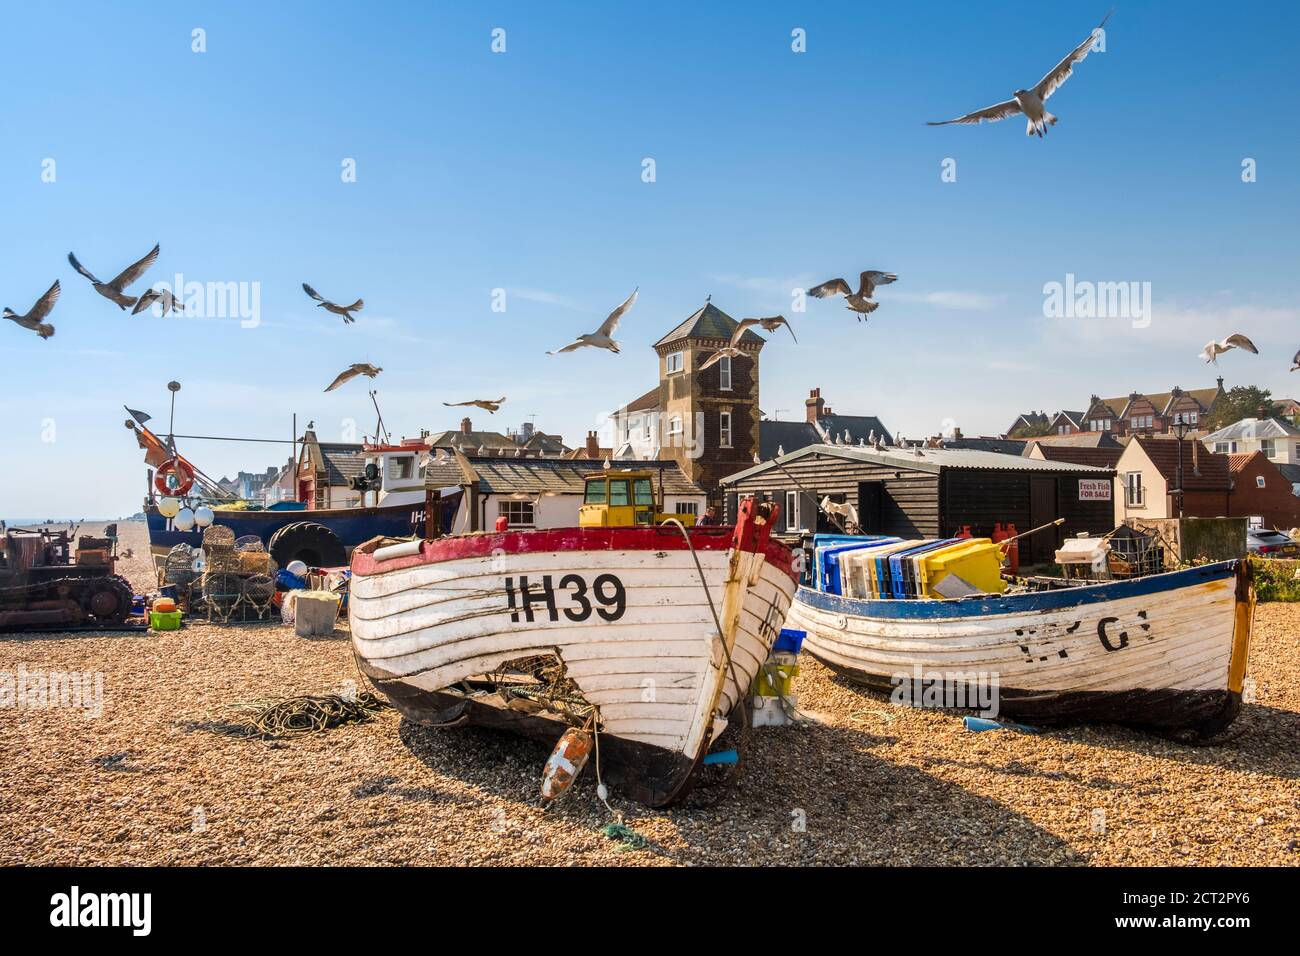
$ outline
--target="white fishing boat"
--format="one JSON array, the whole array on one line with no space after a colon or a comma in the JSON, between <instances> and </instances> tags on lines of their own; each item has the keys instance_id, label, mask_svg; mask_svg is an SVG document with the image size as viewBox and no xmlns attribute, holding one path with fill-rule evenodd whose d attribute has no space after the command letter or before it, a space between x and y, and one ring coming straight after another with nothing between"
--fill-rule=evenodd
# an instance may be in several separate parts
<instances>
[{"instance_id":1,"label":"white fishing boat","mask_svg":"<svg viewBox=\"0 0 1300 956\"><path fill-rule=\"evenodd\" d=\"M621 792L653 807L684 797L709 750L729 721L741 719L748 689L784 623L796 582L790 549L769 538L776 506L747 502L734 529L660 523L648 474L609 471L589 477L581 527L465 535L401 543L378 539L355 550L349 611L354 650L364 672L407 718L428 726L455 726L470 723L506 728L553 743L571 725L592 727L596 731L603 778Z\"/></svg>"},{"instance_id":2,"label":"white fishing boat","mask_svg":"<svg viewBox=\"0 0 1300 956\"><path fill-rule=\"evenodd\" d=\"M831 592L822 574L814 575L817 586L798 589L787 626L807 631L804 648L823 663L854 681L919 702L918 695L938 687L955 687L968 703L977 699L976 684L995 685L998 714L1032 722L1086 720L1127 724L1195 738L1209 737L1226 727L1239 713L1255 600L1246 561L1228 561L1132 579L970 595L955 599L924 597L869 599ZM856 567L850 556L842 563Z\"/></svg>"}]
</instances>

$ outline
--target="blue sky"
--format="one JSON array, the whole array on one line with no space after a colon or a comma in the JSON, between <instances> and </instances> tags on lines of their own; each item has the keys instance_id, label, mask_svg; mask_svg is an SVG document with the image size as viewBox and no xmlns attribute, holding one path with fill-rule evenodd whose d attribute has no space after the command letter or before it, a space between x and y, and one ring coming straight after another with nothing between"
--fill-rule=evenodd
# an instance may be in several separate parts
<instances>
[{"instance_id":1,"label":"blue sky","mask_svg":"<svg viewBox=\"0 0 1300 956\"><path fill-rule=\"evenodd\" d=\"M124 3L6 4L0 54L8 80L0 92L1 304L24 312L56 277L64 284L48 342L7 323L0 327L0 392L10 428L0 469L2 516L118 515L138 509L145 481L139 453L121 423L123 402L166 420L167 380L179 379L178 432L288 438L292 413L336 439L345 419L374 422L363 379L325 396L320 389L350 362L373 361L387 425L397 434L452 427L462 414L440 402L510 396L496 417L474 411L475 425L503 430L528 418L577 445L596 419L654 384L653 341L707 297L733 316L786 313L800 338L777 335L763 352L762 407L793 418L814 385L840 413L877 414L893 429L915 437L957 422L967 434L1000 433L1023 408L1080 408L1090 395L1211 385L1216 373L1196 356L1207 339L1242 330L1264 353L1221 358L1226 384L1260 384L1283 396L1300 393L1300 376L1286 372L1300 338L1296 297L1300 80L1292 60L1300 13L1294 4L1121 3L1107 28L1106 51L1092 54L1048 104L1061 121L1044 140L1026 138L1022 118L976 127L923 125L994 103L1036 80L1100 21L1108 0L1051 3L741 4ZM260 322L122 314L68 267L68 250L105 279L158 243L161 260L132 291L174 280L260 284ZM1152 320L1045 318L1043 285L1068 275L1094 282L1151 282ZM859 325L838 301L810 301L804 314L791 313L791 289L869 267L898 272L869 323ZM593 327L637 285L642 296L619 330L624 353L543 354ZM281 456L276 446L191 443L182 449L211 474L265 468ZM357 324L345 328L302 295L304 279L337 300L366 299ZM491 52L491 30L506 30L506 53ZM494 288L507 289L507 312L491 311ZM343 159L356 159L357 182L341 182ZM1256 160L1257 182L1242 183L1242 159ZM193 29L206 30L206 53L191 52ZM793 29L806 30L807 52L791 51ZM957 181L940 181L943 160L956 160ZM643 158L655 159L656 182L642 182ZM55 160L56 181L42 182L44 160Z\"/></svg>"}]
</instances>

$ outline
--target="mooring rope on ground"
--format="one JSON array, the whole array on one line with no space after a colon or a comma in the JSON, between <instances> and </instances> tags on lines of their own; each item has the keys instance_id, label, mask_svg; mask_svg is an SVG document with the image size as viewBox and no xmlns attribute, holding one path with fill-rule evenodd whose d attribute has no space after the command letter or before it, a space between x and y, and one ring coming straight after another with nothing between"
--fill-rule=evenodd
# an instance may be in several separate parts
<instances>
[{"instance_id":1,"label":"mooring rope on ground","mask_svg":"<svg viewBox=\"0 0 1300 956\"><path fill-rule=\"evenodd\" d=\"M384 699L369 691L347 696L338 694L304 695L271 702L252 702L235 705L232 709L244 716L237 722L254 735L269 738L304 735L351 723L367 722L381 711L391 707Z\"/></svg>"}]
</instances>

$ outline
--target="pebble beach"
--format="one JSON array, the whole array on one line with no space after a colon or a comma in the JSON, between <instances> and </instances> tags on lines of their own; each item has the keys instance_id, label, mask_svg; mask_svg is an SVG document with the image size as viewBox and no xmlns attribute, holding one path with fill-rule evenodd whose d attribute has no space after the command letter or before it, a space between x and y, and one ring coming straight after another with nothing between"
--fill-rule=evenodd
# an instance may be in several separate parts
<instances>
[{"instance_id":1,"label":"pebble beach","mask_svg":"<svg viewBox=\"0 0 1300 956\"><path fill-rule=\"evenodd\" d=\"M610 804L642 842L609 838L600 829L614 818L598 797L590 767L566 798L543 811L537 792L547 747L484 729L430 730L403 720L394 712L307 736L270 740L223 734L235 704L365 686L353 662L345 623L328 639L304 640L282 624L223 626L194 622L174 633L0 635L0 672L75 672L102 675L102 706L0 709L0 748L6 756L5 785L0 791L0 864L87 865L716 865L721 864L1300 865L1300 604L1263 604L1258 607L1248 680L1249 701L1220 744L1194 747L1114 726L1077 726L1034 733L966 731L958 714L905 708L840 679L805 655L796 685L800 708L816 719L805 727L756 729L739 778L727 786L698 791L682 807L654 812L611 793ZM139 592L154 589L143 523L121 523L122 546L136 553L118 567Z\"/></svg>"}]
</instances>

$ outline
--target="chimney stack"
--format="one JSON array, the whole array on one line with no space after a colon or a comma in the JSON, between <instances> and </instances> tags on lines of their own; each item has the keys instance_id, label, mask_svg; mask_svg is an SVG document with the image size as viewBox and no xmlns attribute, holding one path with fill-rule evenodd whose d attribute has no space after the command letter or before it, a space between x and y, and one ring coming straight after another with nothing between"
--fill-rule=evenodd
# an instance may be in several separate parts
<instances>
[{"instance_id":1,"label":"chimney stack","mask_svg":"<svg viewBox=\"0 0 1300 956\"><path fill-rule=\"evenodd\" d=\"M586 438L586 458L593 460L600 458L600 451L598 433L595 431L588 431Z\"/></svg>"},{"instance_id":2,"label":"chimney stack","mask_svg":"<svg viewBox=\"0 0 1300 956\"><path fill-rule=\"evenodd\" d=\"M460 424L460 431L464 434L470 434L472 431L472 425L470 417L464 417Z\"/></svg>"},{"instance_id":3,"label":"chimney stack","mask_svg":"<svg viewBox=\"0 0 1300 956\"><path fill-rule=\"evenodd\" d=\"M820 388L814 388L810 390L810 397L805 401L806 411L806 421L810 424L814 424L822 419L825 414L825 404L820 395Z\"/></svg>"}]
</instances>

